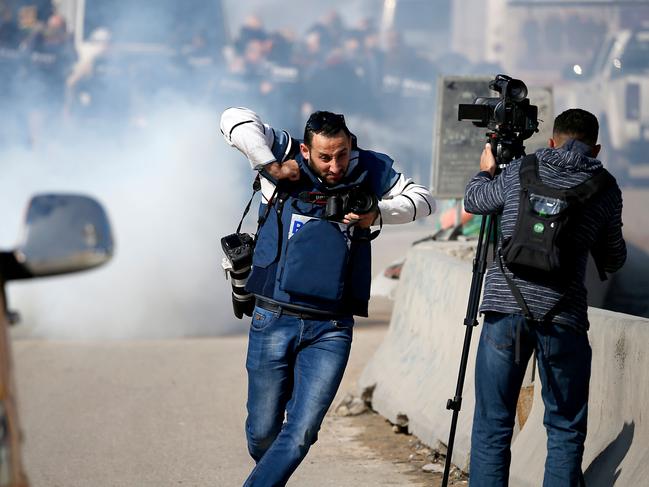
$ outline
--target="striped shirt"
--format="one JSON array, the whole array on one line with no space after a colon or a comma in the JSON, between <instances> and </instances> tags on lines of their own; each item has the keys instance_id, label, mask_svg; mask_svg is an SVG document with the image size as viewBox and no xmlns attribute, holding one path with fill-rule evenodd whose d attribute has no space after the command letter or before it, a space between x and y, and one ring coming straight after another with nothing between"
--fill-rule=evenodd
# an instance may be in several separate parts
<instances>
[{"instance_id":1,"label":"striped shirt","mask_svg":"<svg viewBox=\"0 0 649 487\"><path fill-rule=\"evenodd\" d=\"M606 256L602 263L606 272L614 272L622 266L626 258L626 248L622 233L622 195L616 184L594 197L585 210L576 228L575 241L578 250L576 272L571 276L566 276L568 286L564 288L530 282L515 276L505 268L507 274L519 289L533 316L537 319L542 317L565 295L559 311L553 321L585 332L589 327L587 315L587 293L584 283L589 250L596 247ZM520 159L510 163L497 178L492 179L488 172L479 172L466 186L464 206L467 212L480 215L502 213L498 250L502 245L502 241L513 234L517 218L520 194L519 170L521 163ZM535 153L539 164L539 175L544 184L556 189L564 189L576 186L590 177L594 171L602 167L601 162L585 155L587 146L577 141L570 141L560 149L540 149ZM496 260L488 268L480 312L492 311L508 314L512 313L523 314Z\"/></svg>"}]
</instances>

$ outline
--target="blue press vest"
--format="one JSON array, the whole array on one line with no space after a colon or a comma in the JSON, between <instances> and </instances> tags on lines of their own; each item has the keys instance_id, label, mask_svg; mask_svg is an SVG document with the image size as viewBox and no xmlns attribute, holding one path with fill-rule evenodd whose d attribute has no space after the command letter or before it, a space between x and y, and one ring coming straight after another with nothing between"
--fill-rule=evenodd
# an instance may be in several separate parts
<instances>
[{"instance_id":1,"label":"blue press vest","mask_svg":"<svg viewBox=\"0 0 649 487\"><path fill-rule=\"evenodd\" d=\"M299 153L294 157L300 166L301 180L296 182L279 181L272 209L259 230L253 258L253 267L245 288L253 294L298 308L311 309L336 315L352 315L367 316L371 277L371 244L369 240L349 241L338 223L323 219L325 206L300 200L299 194L306 191L325 192L359 185L379 198L387 191L394 173L391 159L385 155L358 149L359 160L356 165L345 177L342 183L333 187L325 186L315 175ZM278 160L283 160L287 143L297 143L284 133L277 136L272 149ZM266 213L266 205L261 204L260 217Z\"/></svg>"}]
</instances>

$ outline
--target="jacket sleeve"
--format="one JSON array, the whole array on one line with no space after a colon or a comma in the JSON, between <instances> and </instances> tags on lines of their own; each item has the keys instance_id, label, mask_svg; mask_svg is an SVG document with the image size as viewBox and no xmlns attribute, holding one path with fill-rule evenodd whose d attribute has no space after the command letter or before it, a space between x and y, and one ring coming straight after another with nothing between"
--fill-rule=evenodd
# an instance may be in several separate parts
<instances>
[{"instance_id":1,"label":"jacket sleeve","mask_svg":"<svg viewBox=\"0 0 649 487\"><path fill-rule=\"evenodd\" d=\"M435 201L429 189L421 185L415 183L409 178L391 169L391 173L388 182L389 185L379 202L379 208L383 222L387 224L395 224L406 223L429 216L435 211L436 207Z\"/></svg>"},{"instance_id":2,"label":"jacket sleeve","mask_svg":"<svg viewBox=\"0 0 649 487\"><path fill-rule=\"evenodd\" d=\"M465 211L472 214L483 215L495 213L503 209L504 203L504 188L503 181L507 175L507 171L493 179L488 172L482 171L473 177L466 186L464 200Z\"/></svg>"},{"instance_id":3,"label":"jacket sleeve","mask_svg":"<svg viewBox=\"0 0 649 487\"><path fill-rule=\"evenodd\" d=\"M609 273L619 270L625 262L627 254L626 246L622 232L622 212L623 204L621 192L617 186L609 193L606 203L611 211L601 232L598 241L592 251L596 263L599 269Z\"/></svg>"},{"instance_id":4,"label":"jacket sleeve","mask_svg":"<svg viewBox=\"0 0 649 487\"><path fill-rule=\"evenodd\" d=\"M272 151L273 143L275 139L275 130L270 126L263 123L257 114L249 109L240 107L226 109L221 116L220 129L226 142L240 151L250 162L252 169L259 170L269 163L275 162L276 158Z\"/></svg>"}]
</instances>

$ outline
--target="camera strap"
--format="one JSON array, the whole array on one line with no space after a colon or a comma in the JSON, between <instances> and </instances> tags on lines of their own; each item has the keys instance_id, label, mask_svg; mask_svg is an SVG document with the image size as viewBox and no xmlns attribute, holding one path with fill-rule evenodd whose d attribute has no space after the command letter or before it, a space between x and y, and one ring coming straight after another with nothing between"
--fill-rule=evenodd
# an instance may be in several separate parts
<instances>
[{"instance_id":1,"label":"camera strap","mask_svg":"<svg viewBox=\"0 0 649 487\"><path fill-rule=\"evenodd\" d=\"M379 210L378 214L379 222L379 230L370 231L367 229L361 229L356 227L357 223L350 223L345 231L345 233L350 241L371 241L378 237L382 229L383 223L382 216ZM357 235L358 232L361 235Z\"/></svg>"},{"instance_id":2,"label":"camera strap","mask_svg":"<svg viewBox=\"0 0 649 487\"><path fill-rule=\"evenodd\" d=\"M303 202L308 203L325 206L330 196L322 192L314 191L304 191L299 193L298 199Z\"/></svg>"},{"instance_id":3,"label":"camera strap","mask_svg":"<svg viewBox=\"0 0 649 487\"><path fill-rule=\"evenodd\" d=\"M250 209L253 200L257 192L261 191L261 185L260 174L258 173L255 178L252 186L253 192L245 208L242 216L237 228L236 233L240 233L241 228L242 224ZM263 216L259 218L256 232L255 233L255 241L260 227L262 226L268 217L273 205L276 196L278 191L278 186L276 185L273 193L271 197L267 202L266 210Z\"/></svg>"},{"instance_id":4,"label":"camera strap","mask_svg":"<svg viewBox=\"0 0 649 487\"><path fill-rule=\"evenodd\" d=\"M252 189L253 187L253 192L243 212L243 214L237 228L236 233L240 233L241 228L242 224L250 209L253 200L255 195L261 188L260 174L257 174L253 182Z\"/></svg>"},{"instance_id":5,"label":"camera strap","mask_svg":"<svg viewBox=\"0 0 649 487\"><path fill-rule=\"evenodd\" d=\"M373 240L378 237L378 236L382 230L383 223L381 211L377 209L379 221L379 229L371 232L370 234L369 241Z\"/></svg>"}]
</instances>

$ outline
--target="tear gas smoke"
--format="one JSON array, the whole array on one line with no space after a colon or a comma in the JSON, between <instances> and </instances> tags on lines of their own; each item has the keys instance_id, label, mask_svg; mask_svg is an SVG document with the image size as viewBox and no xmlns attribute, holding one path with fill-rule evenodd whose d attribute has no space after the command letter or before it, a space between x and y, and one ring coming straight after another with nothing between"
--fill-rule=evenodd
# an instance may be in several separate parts
<instances>
[{"instance_id":1,"label":"tear gas smoke","mask_svg":"<svg viewBox=\"0 0 649 487\"><path fill-rule=\"evenodd\" d=\"M156 111L146 129L132 131L119 139L107 132L89 137L80 133L64 142L44 140L41 146L32 151L16 148L2 152L2 177L0 181L3 249L12 247L18 235L23 209L31 194L44 191L79 192L94 196L107 208L116 241L115 257L105 267L85 273L13 283L8 288L10 306L21 313L24 324L34 335L61 338L93 338L160 337L223 334L242 330L244 325L233 317L230 308L230 285L223 279L219 238L234 229L241 213L251 178L246 160L226 146L218 130L218 113L186 105Z\"/></svg>"}]
</instances>

